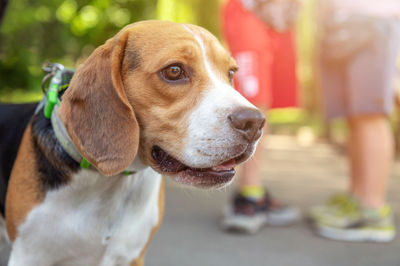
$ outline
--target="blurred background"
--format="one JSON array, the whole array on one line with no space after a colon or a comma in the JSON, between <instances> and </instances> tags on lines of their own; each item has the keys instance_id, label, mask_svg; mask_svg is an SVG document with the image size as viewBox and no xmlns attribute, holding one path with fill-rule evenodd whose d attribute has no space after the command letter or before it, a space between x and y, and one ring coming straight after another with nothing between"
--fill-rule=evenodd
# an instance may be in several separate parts
<instances>
[{"instance_id":1,"label":"blurred background","mask_svg":"<svg viewBox=\"0 0 400 266\"><path fill-rule=\"evenodd\" d=\"M220 29L220 8L225 0L34 0L10 0L0 26L0 102L28 102L41 100L42 95L40 84L44 74L41 67L44 62L57 62L73 68L84 61L91 52L126 25L139 20L158 19L197 24L209 30L223 42ZM290 228L267 228L255 236L232 235L224 233L219 227L221 212L231 193L232 187L216 192L183 189L167 180L166 216L160 231L151 244L146 265L182 265L186 266L209 265L400 265L400 242L397 238L393 243L385 245L343 243L324 240L312 235L305 221ZM323 119L319 92L314 71L315 13L316 0L304 1L297 27L298 77L301 87L301 108L276 109L268 112L269 132L271 136L260 146L267 149L265 163L261 167L265 182L272 191L285 201L305 209L314 204L321 202L330 194L346 187L347 163L343 155L347 130L344 122L340 120L328 124ZM397 211L400 206L400 164L396 160L389 189L389 200ZM400 139L399 128L400 120L397 109L390 119L396 139ZM1 0L1 4L8 2Z\"/></svg>"},{"instance_id":2,"label":"blurred background","mask_svg":"<svg viewBox=\"0 0 400 266\"><path fill-rule=\"evenodd\" d=\"M40 83L43 77L41 66L45 61L58 62L70 67L74 67L85 59L95 48L103 43L126 25L133 22L146 19L158 19L197 24L203 26L221 39L220 24L220 7L224 1L220 0L97 0L90 1L58 0L29 1L25 0L13 0L9 3L0 28L0 101L25 102L41 99ZM318 96L314 80L312 59L314 26L313 15L314 0L310 0L304 5L298 25L298 38L299 60L298 75L302 86L303 110L275 110L270 115L269 122L277 127L272 127L272 132L289 133L295 133L301 126L310 125L317 135L323 134L323 126L320 122Z\"/></svg>"},{"instance_id":3,"label":"blurred background","mask_svg":"<svg viewBox=\"0 0 400 266\"><path fill-rule=\"evenodd\" d=\"M82 63L95 48L103 43L126 25L136 21L148 19L158 19L197 24L204 27L213 33L222 41L220 22L220 7L224 4L224 0L97 0L90 1L62 0L43 0L39 1L17 0L1 0L5 3L9 1L0 29L0 101L17 102L29 102L41 99L40 83L43 77L42 66L44 62L58 62L69 67L76 67L77 63ZM316 4L316 0L306 0L303 5L297 26L298 63L297 70L301 88L301 109L274 109L269 114L270 132L282 134L297 134L306 139L317 137L327 137L339 143L345 139L346 130L342 122L338 121L330 125L324 124L320 110L320 96L316 84L314 72L313 56L316 28L314 11ZM393 116L393 128L397 133L397 116Z\"/></svg>"}]
</instances>

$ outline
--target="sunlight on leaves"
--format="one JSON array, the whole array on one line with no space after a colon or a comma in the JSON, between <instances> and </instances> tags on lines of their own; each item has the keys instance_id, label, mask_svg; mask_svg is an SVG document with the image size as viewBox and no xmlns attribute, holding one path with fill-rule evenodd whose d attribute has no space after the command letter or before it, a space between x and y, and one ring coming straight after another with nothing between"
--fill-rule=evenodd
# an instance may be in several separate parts
<instances>
[{"instance_id":1,"label":"sunlight on leaves","mask_svg":"<svg viewBox=\"0 0 400 266\"><path fill-rule=\"evenodd\" d=\"M80 16L86 28L90 28L96 26L99 20L99 15L100 11L95 7L90 5L86 5L88 6L83 7L80 12Z\"/></svg>"},{"instance_id":2,"label":"sunlight on leaves","mask_svg":"<svg viewBox=\"0 0 400 266\"><path fill-rule=\"evenodd\" d=\"M196 18L191 1L175 0L159 0L157 4L157 18L163 20L167 20L177 22L192 23L196 22L195 18Z\"/></svg>"},{"instance_id":3,"label":"sunlight on leaves","mask_svg":"<svg viewBox=\"0 0 400 266\"><path fill-rule=\"evenodd\" d=\"M61 21L65 23L67 23L75 16L77 9L77 5L75 1L73 0L65 0L57 10L56 13L56 17Z\"/></svg>"},{"instance_id":4,"label":"sunlight on leaves","mask_svg":"<svg viewBox=\"0 0 400 266\"><path fill-rule=\"evenodd\" d=\"M131 18L129 10L125 8L119 8L115 6L112 6L106 10L108 18L115 26L120 27L121 27L129 23Z\"/></svg>"},{"instance_id":5,"label":"sunlight on leaves","mask_svg":"<svg viewBox=\"0 0 400 266\"><path fill-rule=\"evenodd\" d=\"M39 21L43 22L47 22L49 21L51 17L51 13L49 8L45 6L42 6L38 8L35 13L35 18Z\"/></svg>"},{"instance_id":6,"label":"sunlight on leaves","mask_svg":"<svg viewBox=\"0 0 400 266\"><path fill-rule=\"evenodd\" d=\"M72 20L71 29L74 34L78 36L82 36L86 33L88 29L95 27L99 21L100 13L99 9L93 6L89 5L87 5L82 8L77 16Z\"/></svg>"}]
</instances>

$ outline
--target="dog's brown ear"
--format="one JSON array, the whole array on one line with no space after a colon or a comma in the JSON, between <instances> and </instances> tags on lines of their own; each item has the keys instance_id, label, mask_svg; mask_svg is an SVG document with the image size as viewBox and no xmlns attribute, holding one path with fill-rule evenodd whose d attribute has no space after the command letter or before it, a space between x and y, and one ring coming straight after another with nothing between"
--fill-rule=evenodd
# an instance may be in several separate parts
<instances>
[{"instance_id":1,"label":"dog's brown ear","mask_svg":"<svg viewBox=\"0 0 400 266\"><path fill-rule=\"evenodd\" d=\"M129 35L128 30L119 34L113 39L108 40L105 44L96 49L83 65L76 72L71 81L70 86L63 96L59 110L59 115L76 147L82 155L104 175L114 175L124 170L133 160L137 153L139 138L139 127L132 107L127 99L122 79L122 65L125 54L125 50Z\"/></svg>"}]
</instances>

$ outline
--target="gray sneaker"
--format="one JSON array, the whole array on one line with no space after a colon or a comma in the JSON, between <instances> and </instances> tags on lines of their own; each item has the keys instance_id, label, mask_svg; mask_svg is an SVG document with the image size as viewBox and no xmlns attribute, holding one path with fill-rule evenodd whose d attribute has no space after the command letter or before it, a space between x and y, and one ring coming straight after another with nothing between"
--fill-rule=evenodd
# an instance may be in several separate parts
<instances>
[{"instance_id":1,"label":"gray sneaker","mask_svg":"<svg viewBox=\"0 0 400 266\"><path fill-rule=\"evenodd\" d=\"M253 234L259 231L264 225L283 226L292 224L299 220L300 216L300 212L298 208L283 205L272 199L266 194L264 197L258 200L249 199L237 193L234 198L231 205L224 210L224 216L222 222L222 228L226 230L237 231Z\"/></svg>"}]
</instances>

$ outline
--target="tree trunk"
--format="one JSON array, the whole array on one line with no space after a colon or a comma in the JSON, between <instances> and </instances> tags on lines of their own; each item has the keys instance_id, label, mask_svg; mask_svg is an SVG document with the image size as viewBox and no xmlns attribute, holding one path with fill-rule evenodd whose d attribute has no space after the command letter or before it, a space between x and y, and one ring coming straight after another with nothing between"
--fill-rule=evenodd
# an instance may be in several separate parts
<instances>
[{"instance_id":1,"label":"tree trunk","mask_svg":"<svg viewBox=\"0 0 400 266\"><path fill-rule=\"evenodd\" d=\"M7 5L8 5L9 0L0 0L0 26L5 13Z\"/></svg>"}]
</instances>

